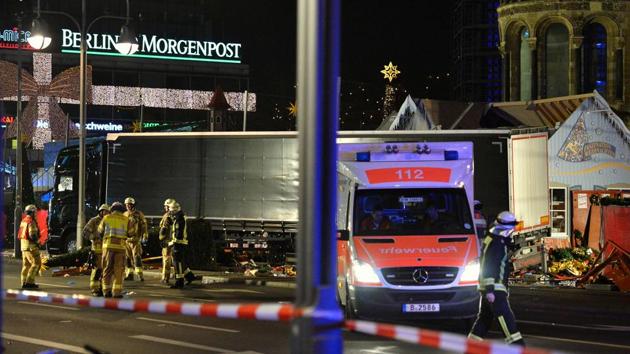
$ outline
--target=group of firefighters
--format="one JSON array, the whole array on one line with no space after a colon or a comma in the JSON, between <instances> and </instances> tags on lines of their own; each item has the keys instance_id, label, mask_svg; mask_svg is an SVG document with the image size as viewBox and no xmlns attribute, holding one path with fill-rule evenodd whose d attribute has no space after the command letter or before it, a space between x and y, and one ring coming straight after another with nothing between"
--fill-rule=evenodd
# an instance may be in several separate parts
<instances>
[{"instance_id":1,"label":"group of firefighters","mask_svg":"<svg viewBox=\"0 0 630 354\"><path fill-rule=\"evenodd\" d=\"M125 206L119 202L115 202L110 207L104 203L99 209L99 215L91 219L85 227L84 233L92 242L92 250L96 258L96 264L91 274L90 285L93 295L118 298L122 297L123 274L126 260L130 262L127 268L128 275L133 277L133 269L143 282L142 265L142 241L146 241L148 237L147 224L143 214L135 208L135 200L129 196L125 201ZM487 231L479 234L484 235L480 263L479 289L481 296L479 312L468 338L481 340L488 332L495 318L499 323L508 344L524 345L523 337L517 328L515 319L509 303L508 286L508 277L511 266L509 251L512 246L512 236L517 220L511 212L505 211L500 213ZM160 223L159 239L162 247L162 282L169 284L171 266L175 269L175 283L171 288L183 288L185 280L190 283L195 278L191 271L184 265L187 242L186 221L180 205L173 199L167 199L164 203L164 214ZM41 264L38 242L39 232L35 220L36 206L30 205L25 208L26 215L20 226L19 235L23 257L23 266L21 276L23 289L34 289L39 287L33 282ZM476 205L476 219L482 219L480 212L482 205ZM485 217L483 225L476 223L477 229L485 229Z\"/></svg>"},{"instance_id":2,"label":"group of firefighters","mask_svg":"<svg viewBox=\"0 0 630 354\"><path fill-rule=\"evenodd\" d=\"M126 280L134 280L134 272L140 281L144 281L142 259L143 251L142 247L148 240L148 226L143 213L137 209L135 199L127 196L123 204L115 201L111 206L104 204L99 207L98 215L89 220L83 229L83 237L91 241L90 257L92 265L90 284L92 295L118 298L122 297L123 275ZM159 239L162 250L162 282L168 285L171 277L171 268L174 268L175 282L170 288L179 289L184 288L184 282L191 283L196 277L185 264L185 253L188 242L185 216L180 205L176 200L169 198L164 201L164 214L160 222ZM18 236L20 240L23 259L21 278L23 289L38 289L35 278L42 266L39 251L39 242L40 232L35 218L36 208L33 204L25 207L25 215L21 222Z\"/></svg>"}]
</instances>

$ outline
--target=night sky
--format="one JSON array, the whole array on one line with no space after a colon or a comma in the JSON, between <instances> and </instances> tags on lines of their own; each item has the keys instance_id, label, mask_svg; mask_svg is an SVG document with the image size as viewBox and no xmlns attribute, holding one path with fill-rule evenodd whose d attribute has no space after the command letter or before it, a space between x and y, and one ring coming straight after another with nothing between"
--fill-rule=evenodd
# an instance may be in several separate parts
<instances>
[{"instance_id":1,"label":"night sky","mask_svg":"<svg viewBox=\"0 0 630 354\"><path fill-rule=\"evenodd\" d=\"M448 82L441 82L437 85L428 77L445 76L451 69L452 36L451 27L452 0L440 1L394 0L354 0L342 2L342 48L341 65L342 87L342 113L350 104L346 100L348 91L365 90L366 100L371 98L371 106L353 110L351 114L355 119L346 128L370 128L379 123L382 116L362 127L359 121L363 112L374 112L377 106L373 101L381 98L384 92L385 81L379 70L391 60L402 73L397 83L401 90L406 90L415 97L448 98L450 94ZM270 102L275 102L278 117L285 115L288 102L294 100L295 65L296 1L275 0L271 1L242 1L232 2L236 7L247 6L249 10L238 25L226 22L231 31L238 32L243 41L245 60L251 67L252 87L259 95L260 109L267 111ZM286 128L279 124L278 129Z\"/></svg>"},{"instance_id":2,"label":"night sky","mask_svg":"<svg viewBox=\"0 0 630 354\"><path fill-rule=\"evenodd\" d=\"M449 71L451 62L451 1L385 0L342 1L342 79L383 86L384 81L379 71L391 60L402 73L400 84L416 95L422 95L428 74L444 74ZM282 95L292 93L292 88L287 85L295 80L296 1L275 0L271 1L242 1L251 9L237 28L230 25L235 30L241 32L246 62L251 66L253 86L260 91ZM449 92L439 92L443 96Z\"/></svg>"}]
</instances>

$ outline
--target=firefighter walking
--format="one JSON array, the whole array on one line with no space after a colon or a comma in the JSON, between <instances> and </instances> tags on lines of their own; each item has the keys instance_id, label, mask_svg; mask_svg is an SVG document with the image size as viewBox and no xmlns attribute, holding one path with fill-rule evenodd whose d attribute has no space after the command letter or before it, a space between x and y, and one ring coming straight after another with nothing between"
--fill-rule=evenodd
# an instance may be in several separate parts
<instances>
[{"instance_id":1,"label":"firefighter walking","mask_svg":"<svg viewBox=\"0 0 630 354\"><path fill-rule=\"evenodd\" d=\"M169 204L169 212L172 224L170 229L171 233L169 244L167 245L172 246L172 253L173 263L175 270L175 275L176 283L170 287L176 289L182 289L184 286L184 280L188 283L192 282L196 278L187 266L186 257L186 249L188 244L186 222L185 216L179 203L174 201Z\"/></svg>"},{"instance_id":2,"label":"firefighter walking","mask_svg":"<svg viewBox=\"0 0 630 354\"><path fill-rule=\"evenodd\" d=\"M109 297L121 298L122 294L123 276L125 264L126 243L129 236L130 222L128 218L124 215L125 207L119 202L114 202L110 208L111 214L105 215L98 227L98 232L102 235L103 263L103 270L102 285L104 296Z\"/></svg>"},{"instance_id":3,"label":"firefighter walking","mask_svg":"<svg viewBox=\"0 0 630 354\"><path fill-rule=\"evenodd\" d=\"M169 204L176 202L174 199L169 198L164 201L164 214L160 222L159 236L159 240L162 250L162 275L161 282L167 284L169 283L170 279L172 263L172 253L173 247L168 245L171 238L171 231L172 221L169 212Z\"/></svg>"},{"instance_id":4,"label":"firefighter walking","mask_svg":"<svg viewBox=\"0 0 630 354\"><path fill-rule=\"evenodd\" d=\"M18 237L20 240L22 255L22 259L23 263L21 273L22 289L36 289L40 287L35 282L35 277L38 273L41 267L41 259L39 251L39 242L40 232L35 217L37 210L35 205L27 205L25 208L25 215L21 221L18 233Z\"/></svg>"},{"instance_id":5,"label":"firefighter walking","mask_svg":"<svg viewBox=\"0 0 630 354\"><path fill-rule=\"evenodd\" d=\"M101 280L103 267L102 264L102 241L100 233L98 231L98 227L106 214L110 214L110 207L106 204L102 204L98 210L98 215L90 219L83 229L83 237L91 241L91 251L90 258L92 267L92 271L90 277L90 288L93 296L103 296Z\"/></svg>"},{"instance_id":6,"label":"firefighter walking","mask_svg":"<svg viewBox=\"0 0 630 354\"><path fill-rule=\"evenodd\" d=\"M517 223L515 215L506 210L498 215L487 234L483 242L483 252L481 258L481 269L479 281L479 288L481 293L480 310L468 338L482 340L488 332L494 319L497 319L505 338L506 343L524 345L523 337L517 328L515 318L509 304L508 279L511 268L511 263L509 255L509 250L512 245L512 234Z\"/></svg>"},{"instance_id":7,"label":"firefighter walking","mask_svg":"<svg viewBox=\"0 0 630 354\"><path fill-rule=\"evenodd\" d=\"M126 252L127 256L127 265L126 276L127 280L133 280L134 269L140 280L144 282L143 271L142 257L143 253L142 244L147 241L148 237L147 223L143 213L135 208L136 201L131 197L127 197L124 202L125 202L126 210L124 215L129 218L130 226L130 238L127 242L127 248Z\"/></svg>"}]
</instances>

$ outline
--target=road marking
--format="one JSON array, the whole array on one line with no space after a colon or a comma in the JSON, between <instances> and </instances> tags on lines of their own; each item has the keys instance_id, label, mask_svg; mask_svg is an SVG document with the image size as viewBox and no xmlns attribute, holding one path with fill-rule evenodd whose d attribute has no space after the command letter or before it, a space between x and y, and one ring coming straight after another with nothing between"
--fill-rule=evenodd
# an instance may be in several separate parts
<instances>
[{"instance_id":1,"label":"road marking","mask_svg":"<svg viewBox=\"0 0 630 354\"><path fill-rule=\"evenodd\" d=\"M136 335L128 337L131 338L143 340L150 341L158 343L169 344L182 347L190 348L221 353L235 353L235 351L230 350L222 348L213 347L185 342L151 336L143 335Z\"/></svg>"},{"instance_id":2,"label":"road marking","mask_svg":"<svg viewBox=\"0 0 630 354\"><path fill-rule=\"evenodd\" d=\"M533 338L549 340L556 341L568 342L584 344L592 345L597 346L604 346L608 347L617 348L630 349L630 346L613 344L597 342L578 340L562 338L548 337L544 336L528 335L523 336L526 338Z\"/></svg>"},{"instance_id":3,"label":"road marking","mask_svg":"<svg viewBox=\"0 0 630 354\"><path fill-rule=\"evenodd\" d=\"M65 285L52 284L48 283L42 283L40 282L36 284L38 284L47 286L56 287L67 288L71 288L71 286Z\"/></svg>"},{"instance_id":4,"label":"road marking","mask_svg":"<svg viewBox=\"0 0 630 354\"><path fill-rule=\"evenodd\" d=\"M226 293L239 292L243 293L260 294L264 294L264 292L252 290L244 289L200 289L200 290L205 292Z\"/></svg>"},{"instance_id":5,"label":"road marking","mask_svg":"<svg viewBox=\"0 0 630 354\"><path fill-rule=\"evenodd\" d=\"M237 330L215 327L199 325L192 324L180 322L164 320L155 319L143 317L142 317L135 318L139 320L158 322L161 323L170 324L189 327L210 330L219 331L233 333L238 333L241 331Z\"/></svg>"},{"instance_id":6,"label":"road marking","mask_svg":"<svg viewBox=\"0 0 630 354\"><path fill-rule=\"evenodd\" d=\"M75 353L90 354L90 352L81 347L69 345L61 343L45 340L22 336L3 332L0 336L5 339L28 343L46 347L50 348L54 348L71 352Z\"/></svg>"},{"instance_id":7,"label":"road marking","mask_svg":"<svg viewBox=\"0 0 630 354\"><path fill-rule=\"evenodd\" d=\"M40 306L45 307L55 308L74 311L79 311L80 309L78 308L62 306L46 304L34 302L17 301L19 302L17 303L28 305Z\"/></svg>"},{"instance_id":8,"label":"road marking","mask_svg":"<svg viewBox=\"0 0 630 354\"><path fill-rule=\"evenodd\" d=\"M615 331L626 332L630 332L630 327L626 326L602 325L595 324L588 326L574 325L568 324L564 324L549 322L530 321L524 320L517 320L517 323L531 324L551 326L555 327L576 328L592 330Z\"/></svg>"}]
</instances>

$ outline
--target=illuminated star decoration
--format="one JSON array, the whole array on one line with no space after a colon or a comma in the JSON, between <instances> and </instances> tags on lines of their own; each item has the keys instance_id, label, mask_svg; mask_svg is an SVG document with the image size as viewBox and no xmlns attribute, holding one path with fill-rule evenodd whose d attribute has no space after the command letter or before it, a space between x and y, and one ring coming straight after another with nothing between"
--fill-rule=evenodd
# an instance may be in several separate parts
<instances>
[{"instance_id":1,"label":"illuminated star decoration","mask_svg":"<svg viewBox=\"0 0 630 354\"><path fill-rule=\"evenodd\" d=\"M379 71L384 75L384 78L389 80L390 84L401 72L397 69L397 66L393 65L391 61L390 61L388 65L385 65L383 70Z\"/></svg>"},{"instance_id":2,"label":"illuminated star decoration","mask_svg":"<svg viewBox=\"0 0 630 354\"><path fill-rule=\"evenodd\" d=\"M293 117L297 117L297 106L292 102L290 102L290 104L287 108L288 112L289 110L289 115Z\"/></svg>"}]
</instances>

